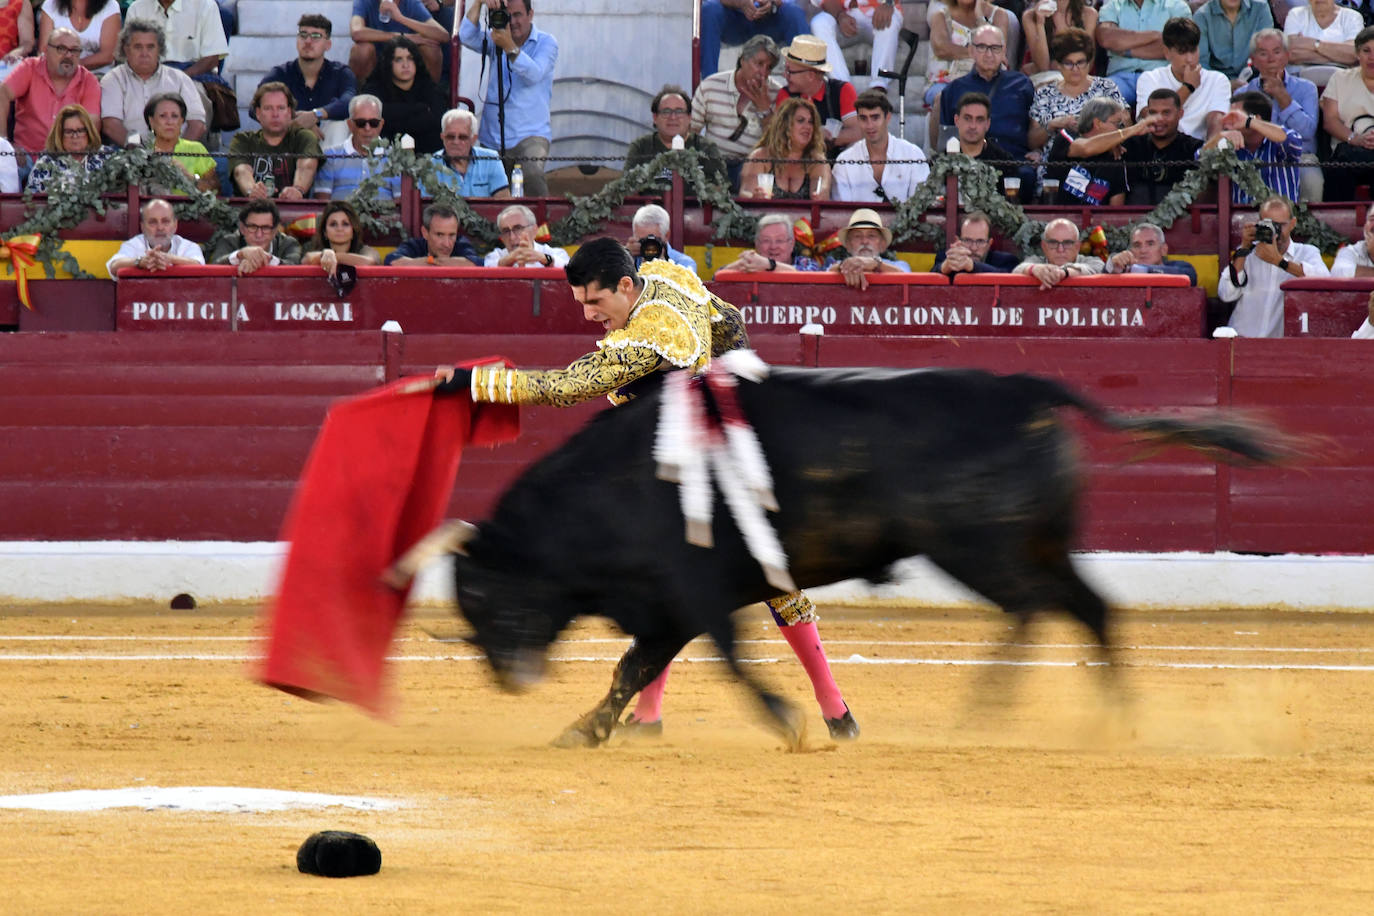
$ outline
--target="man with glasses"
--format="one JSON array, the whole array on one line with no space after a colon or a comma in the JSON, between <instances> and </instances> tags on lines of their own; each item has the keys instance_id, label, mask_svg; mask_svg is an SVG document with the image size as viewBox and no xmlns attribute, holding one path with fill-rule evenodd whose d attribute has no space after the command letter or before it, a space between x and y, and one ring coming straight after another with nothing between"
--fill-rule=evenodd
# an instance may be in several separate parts
<instances>
[{"instance_id":1,"label":"man with glasses","mask_svg":"<svg viewBox=\"0 0 1374 916\"><path fill-rule=\"evenodd\" d=\"M562 268L569 262L569 256L565 250L534 241L537 223L533 213L527 206L517 204L506 207L499 213L496 221L502 244L487 254L483 263L485 267L523 267L538 268L547 267Z\"/></svg>"},{"instance_id":2,"label":"man with glasses","mask_svg":"<svg viewBox=\"0 0 1374 916\"><path fill-rule=\"evenodd\" d=\"M1138 113L1145 108L1144 100L1157 88L1173 89L1183 101L1183 111L1178 130L1200 140L1206 140L1219 133L1222 116L1228 111L1231 95L1230 82L1226 75L1217 71L1203 69L1199 62L1200 29L1191 18L1179 17L1166 21L1161 34L1167 66L1141 73L1135 86L1142 99L1136 107Z\"/></svg>"},{"instance_id":3,"label":"man with glasses","mask_svg":"<svg viewBox=\"0 0 1374 916\"><path fill-rule=\"evenodd\" d=\"M315 178L313 192L315 199L347 199L378 166L378 158L372 150L385 122L382 116L383 106L380 99L370 94L361 94L353 97L349 104L349 141L325 149L323 162ZM400 177L394 176L384 180L377 191L379 199L397 199L400 194Z\"/></svg>"},{"instance_id":4,"label":"man with glasses","mask_svg":"<svg viewBox=\"0 0 1374 916\"><path fill-rule=\"evenodd\" d=\"M694 135L700 133L712 141L725 157L731 188L737 190L743 161L762 138L763 126L773 109L773 98L782 86L781 81L770 75L781 57L776 44L767 35L757 35L745 43L733 71L722 71L702 78L692 99L689 132Z\"/></svg>"},{"instance_id":5,"label":"man with glasses","mask_svg":"<svg viewBox=\"0 0 1374 916\"><path fill-rule=\"evenodd\" d=\"M714 143L698 134L690 133L692 106L686 91L674 85L668 85L663 87L651 102L652 121L655 130L634 140L627 151L624 167L626 171L651 161L657 156L672 149L674 139L682 136L684 148L697 151L703 159L702 166L707 178L721 184L728 180L726 163ZM665 168L658 177L660 185L671 184L671 172Z\"/></svg>"},{"instance_id":6,"label":"man with glasses","mask_svg":"<svg viewBox=\"0 0 1374 916\"><path fill-rule=\"evenodd\" d=\"M280 231L280 214L275 204L268 199L250 200L240 211L238 218L239 231L235 235L221 239L207 255L208 263L237 266L239 275L249 275L267 266L300 264L302 257L302 248L298 241Z\"/></svg>"},{"instance_id":7,"label":"man with glasses","mask_svg":"<svg viewBox=\"0 0 1374 916\"><path fill-rule=\"evenodd\" d=\"M980 211L972 211L965 215L959 227L959 234L956 240L947 250L938 252L932 271L950 276L957 273L1010 273L1018 265L1019 259L1011 253L992 249L992 236L991 217Z\"/></svg>"},{"instance_id":8,"label":"man with glasses","mask_svg":"<svg viewBox=\"0 0 1374 916\"><path fill-rule=\"evenodd\" d=\"M960 101L968 93L980 93L988 98L990 120L989 137L1018 160L1027 157L1029 146L1029 112L1034 96L1034 88L1029 78L1018 71L1005 68L1006 41L1000 28L990 25L982 25L973 32L971 48L974 69L966 75L950 82L940 96L940 125L953 126Z\"/></svg>"},{"instance_id":9,"label":"man with glasses","mask_svg":"<svg viewBox=\"0 0 1374 916\"><path fill-rule=\"evenodd\" d=\"M1064 218L1057 218L1048 223L1042 235L1041 244L1043 256L1031 256L1015 267L1012 273L1032 276L1039 281L1041 290L1050 290L1070 276L1090 276L1103 273L1105 263L1099 258L1080 254L1080 237L1078 227L1071 221Z\"/></svg>"},{"instance_id":10,"label":"man with glasses","mask_svg":"<svg viewBox=\"0 0 1374 916\"><path fill-rule=\"evenodd\" d=\"M1101 7L1094 36L1097 46L1108 51L1107 76L1116 82L1127 104L1135 108L1137 101L1137 81L1141 73L1162 67L1166 64L1161 32L1166 22L1175 17L1189 17L1192 11L1186 0L1107 0ZM1148 92L1140 92L1141 97L1148 96Z\"/></svg>"},{"instance_id":11,"label":"man with glasses","mask_svg":"<svg viewBox=\"0 0 1374 916\"><path fill-rule=\"evenodd\" d=\"M384 264L406 266L438 266L461 267L481 266L480 257L471 242L460 232L460 224L456 211L446 205L434 203L427 206L423 212L421 238L409 238L385 257Z\"/></svg>"},{"instance_id":12,"label":"man with glasses","mask_svg":"<svg viewBox=\"0 0 1374 916\"><path fill-rule=\"evenodd\" d=\"M779 92L774 101L775 106L791 97L802 97L811 100L819 113L826 143L827 155L833 160L839 151L858 141L861 136L855 108L857 93L852 83L829 77L830 65L826 60L826 48L824 42L812 35L798 35L782 53L786 86Z\"/></svg>"},{"instance_id":13,"label":"man with glasses","mask_svg":"<svg viewBox=\"0 0 1374 916\"><path fill-rule=\"evenodd\" d=\"M323 137L324 126L329 122L341 122L348 116L348 105L358 88L354 73L345 64L327 59L326 54L332 47L332 23L326 16L311 13L299 18L296 38L297 58L272 68L259 83L279 82L287 86L296 102L297 112L292 122L294 126L315 131L317 137Z\"/></svg>"},{"instance_id":14,"label":"man with glasses","mask_svg":"<svg viewBox=\"0 0 1374 916\"><path fill-rule=\"evenodd\" d=\"M920 147L890 133L892 106L885 90L869 89L859 95L855 101L856 116L863 138L840 154L833 169L834 187L831 200L896 203L908 199L928 177L929 170L924 153Z\"/></svg>"},{"instance_id":15,"label":"man with glasses","mask_svg":"<svg viewBox=\"0 0 1374 916\"><path fill-rule=\"evenodd\" d=\"M435 174L440 182L465 198L486 198L507 199L511 196L504 168L496 151L480 146L477 142L479 122L475 113L465 109L451 109L441 117L441 133L442 149L435 151L432 158L436 165ZM424 193L434 195L434 188L421 188Z\"/></svg>"},{"instance_id":16,"label":"man with glasses","mask_svg":"<svg viewBox=\"0 0 1374 916\"><path fill-rule=\"evenodd\" d=\"M153 199L144 204L140 210L141 234L123 242L115 255L105 265L110 278L117 280L119 270L129 267L150 271L163 271L179 265L205 264L204 256L199 246L177 234L178 222L172 206L167 200Z\"/></svg>"},{"instance_id":17,"label":"man with glasses","mask_svg":"<svg viewBox=\"0 0 1374 916\"><path fill-rule=\"evenodd\" d=\"M1057 133L1051 146L1045 177L1059 181L1059 193L1054 203L1063 205L1118 206L1123 205L1129 188L1126 168L1121 159L1121 145L1127 136L1144 133L1150 127L1147 119L1132 125L1126 108L1110 97L1100 96L1085 101L1079 112L1076 139L1063 130ZM1111 144L1099 152L1096 145L1089 146L1078 141L1095 139L1101 144ZM1094 151L1085 152L1085 146Z\"/></svg>"},{"instance_id":18,"label":"man with glasses","mask_svg":"<svg viewBox=\"0 0 1374 916\"><path fill-rule=\"evenodd\" d=\"M101 108L101 90L97 78L78 62L82 52L80 38L72 29L54 28L42 56L26 58L17 64L0 87L0 135L9 136L9 115L11 102L15 108L13 139L18 150L39 154L44 150L47 134L61 109L70 104L80 105L93 116L98 116Z\"/></svg>"}]
</instances>

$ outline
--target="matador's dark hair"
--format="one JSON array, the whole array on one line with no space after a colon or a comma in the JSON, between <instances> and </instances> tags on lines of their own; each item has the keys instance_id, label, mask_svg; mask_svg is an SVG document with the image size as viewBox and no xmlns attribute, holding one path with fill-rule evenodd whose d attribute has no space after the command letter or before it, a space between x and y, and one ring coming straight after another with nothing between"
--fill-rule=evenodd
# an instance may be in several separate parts
<instances>
[{"instance_id":1,"label":"matador's dark hair","mask_svg":"<svg viewBox=\"0 0 1374 916\"><path fill-rule=\"evenodd\" d=\"M637 282L638 276L631 254L617 239L602 236L581 246L566 265L565 272L568 283L575 287L584 287L594 282L603 289L614 290L622 277L628 277Z\"/></svg>"}]
</instances>

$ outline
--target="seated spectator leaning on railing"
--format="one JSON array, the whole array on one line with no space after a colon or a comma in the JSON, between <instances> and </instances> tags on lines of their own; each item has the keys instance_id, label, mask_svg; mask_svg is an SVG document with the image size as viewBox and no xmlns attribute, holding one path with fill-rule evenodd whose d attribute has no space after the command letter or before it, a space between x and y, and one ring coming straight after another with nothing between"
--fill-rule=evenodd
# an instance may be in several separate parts
<instances>
[{"instance_id":1,"label":"seated spectator leaning on railing","mask_svg":"<svg viewBox=\"0 0 1374 916\"><path fill-rule=\"evenodd\" d=\"M1178 130L1183 104L1175 91L1169 89L1156 89L1148 95L1143 115L1134 127L1124 130L1124 154L1130 187L1127 204L1156 206L1192 168L1191 164L1203 142ZM1108 138L1094 138L1090 143L1109 142Z\"/></svg>"},{"instance_id":2,"label":"seated spectator leaning on railing","mask_svg":"<svg viewBox=\"0 0 1374 916\"><path fill-rule=\"evenodd\" d=\"M1116 82L1127 104L1133 107L1137 104L1137 81L1141 73L1166 65L1161 32L1166 22L1172 18L1190 16L1192 11L1184 0L1106 0L1100 9L1094 37L1097 45L1108 51L1107 75ZM1140 97L1147 97L1149 93L1140 93Z\"/></svg>"},{"instance_id":3,"label":"seated spectator leaning on railing","mask_svg":"<svg viewBox=\"0 0 1374 916\"><path fill-rule=\"evenodd\" d=\"M1148 119L1132 126L1128 109L1109 97L1098 97L1085 102L1079 112L1076 138L1071 139L1067 131L1060 130L1052 143L1045 177L1058 180L1059 190L1055 203L1061 205L1118 206L1123 205L1128 188L1126 167L1122 159L1124 152L1122 145L1129 131L1136 135L1148 129Z\"/></svg>"},{"instance_id":4,"label":"seated spectator leaning on railing","mask_svg":"<svg viewBox=\"0 0 1374 916\"><path fill-rule=\"evenodd\" d=\"M238 233L223 238L207 253L207 261L212 264L225 264L236 266L240 275L249 275L266 266L300 264L302 259L301 245L297 240L281 232L280 214L274 202L264 199L251 200L242 207L238 215Z\"/></svg>"},{"instance_id":5,"label":"seated spectator leaning on railing","mask_svg":"<svg viewBox=\"0 0 1374 916\"><path fill-rule=\"evenodd\" d=\"M144 143L152 152L167 154L171 163L183 171L192 181L197 190L219 194L220 181L215 162L201 142L185 139L182 135L187 107L185 101L179 96L169 92L152 97L145 107L145 121L148 131Z\"/></svg>"},{"instance_id":6,"label":"seated spectator leaning on railing","mask_svg":"<svg viewBox=\"0 0 1374 916\"><path fill-rule=\"evenodd\" d=\"M1334 278L1374 277L1374 214L1374 205L1367 208L1363 229L1363 239L1343 246L1337 251L1329 274Z\"/></svg>"},{"instance_id":7,"label":"seated spectator leaning on railing","mask_svg":"<svg viewBox=\"0 0 1374 916\"><path fill-rule=\"evenodd\" d=\"M204 264L204 257L199 245L176 234L178 223L171 203L160 199L151 199L140 208L142 233L122 243L115 255L105 265L111 279L118 279L118 271L126 267L134 267L150 271L160 271L183 265Z\"/></svg>"},{"instance_id":8,"label":"seated spectator leaning on railing","mask_svg":"<svg viewBox=\"0 0 1374 916\"><path fill-rule=\"evenodd\" d=\"M819 113L817 130L823 134L827 156L833 158L841 150L859 140L861 136L854 105L857 94L853 84L829 76L830 65L826 61L825 44L812 35L799 35L782 52L786 86L775 96L774 105L779 106L788 98L804 98L811 101Z\"/></svg>"},{"instance_id":9,"label":"seated spectator leaning on railing","mask_svg":"<svg viewBox=\"0 0 1374 916\"><path fill-rule=\"evenodd\" d=\"M1228 109L1231 96L1230 82L1223 73L1202 68L1199 63L1199 28L1189 17L1178 17L1166 21L1162 31L1162 41L1167 65L1140 74L1137 84L1138 101L1135 107L1138 114L1144 111L1147 98L1156 89L1164 88L1174 90L1183 101L1183 110L1179 125L1179 131L1204 141L1217 134L1222 116Z\"/></svg>"},{"instance_id":10,"label":"seated spectator leaning on railing","mask_svg":"<svg viewBox=\"0 0 1374 916\"><path fill-rule=\"evenodd\" d=\"M910 273L910 267L902 260L882 257L892 243L892 232L882 224L881 216L870 208L860 208L852 214L847 224L838 234L841 244L848 253L848 257L833 265L829 271L841 273L847 286L862 290L869 286L868 275L879 273Z\"/></svg>"},{"instance_id":11,"label":"seated spectator leaning on railing","mask_svg":"<svg viewBox=\"0 0 1374 916\"><path fill-rule=\"evenodd\" d=\"M27 176L26 190L35 193L49 193L62 183L76 180L76 172L93 173L101 170L114 149L100 144L100 137L93 118L80 105L70 105L62 108L48 133L41 155Z\"/></svg>"},{"instance_id":12,"label":"seated spectator leaning on railing","mask_svg":"<svg viewBox=\"0 0 1374 916\"><path fill-rule=\"evenodd\" d=\"M449 40L448 30L434 20L422 0L353 0L350 21L350 34L353 44L349 57L349 64L360 84L371 75L378 61L380 47L398 35L409 36L420 45L420 56L431 79L436 81L440 78L443 60L441 45ZM480 0L470 0L470 6L481 6Z\"/></svg>"},{"instance_id":13,"label":"seated spectator leaning on railing","mask_svg":"<svg viewBox=\"0 0 1374 916\"><path fill-rule=\"evenodd\" d=\"M487 267L563 268L568 262L570 257L565 250L535 241L537 223L532 211L524 205L516 204L505 207L498 215L496 222L503 246L494 249L486 255L483 264Z\"/></svg>"},{"instance_id":14,"label":"seated spectator leaning on railing","mask_svg":"<svg viewBox=\"0 0 1374 916\"><path fill-rule=\"evenodd\" d=\"M1250 51L1255 77L1243 86L1242 91L1261 92L1271 101L1271 113L1266 117L1269 121L1296 132L1302 137L1300 180L1301 199L1308 202L1321 201L1323 197L1323 177L1316 154L1317 127L1320 114L1317 88L1312 81L1288 72L1289 57L1287 36L1278 29L1269 28L1257 32L1251 40Z\"/></svg>"},{"instance_id":15,"label":"seated spectator leaning on railing","mask_svg":"<svg viewBox=\"0 0 1374 916\"><path fill-rule=\"evenodd\" d=\"M327 59L326 53L332 46L332 22L325 16L314 13L303 15L298 22L296 38L297 58L274 66L259 83L279 82L287 86L299 108L292 122L294 126L312 130L322 139L322 124L344 120L348 115L348 103L357 92L357 83L353 72L344 64Z\"/></svg>"},{"instance_id":16,"label":"seated spectator leaning on railing","mask_svg":"<svg viewBox=\"0 0 1374 916\"><path fill-rule=\"evenodd\" d=\"M1323 126L1334 143L1328 162L1330 167L1325 170L1326 200L1353 200L1355 186L1368 182L1367 167L1374 162L1374 27L1367 27L1360 31L1353 42L1358 56L1356 66L1334 74L1327 83L1320 100Z\"/></svg>"},{"instance_id":17,"label":"seated spectator leaning on railing","mask_svg":"<svg viewBox=\"0 0 1374 916\"><path fill-rule=\"evenodd\" d=\"M631 233L626 245L637 267L645 260L665 259L696 272L697 264L691 257L672 248L668 241L668 236L671 230L671 220L667 210L656 204L647 204L639 208L633 216Z\"/></svg>"},{"instance_id":18,"label":"seated spectator leaning on railing","mask_svg":"<svg viewBox=\"0 0 1374 916\"><path fill-rule=\"evenodd\" d=\"M324 159L314 179L313 196L319 199L343 199L353 194L364 180L371 176L382 157L372 149L380 135L384 124L382 104L378 98L369 94L360 94L353 97L349 104L348 128L351 136L346 143L324 149ZM385 179L379 185L376 192L379 199L394 199L400 196L401 180L394 176Z\"/></svg>"},{"instance_id":19,"label":"seated spectator leaning on railing","mask_svg":"<svg viewBox=\"0 0 1374 916\"><path fill-rule=\"evenodd\" d=\"M738 191L743 160L762 138L764 125L772 111L774 98L782 83L769 75L780 59L776 44L768 36L758 35L746 42L733 70L715 73L702 79L692 99L690 131L693 135L704 132L704 137L712 141L724 156L732 188Z\"/></svg>"},{"instance_id":20,"label":"seated spectator leaning on railing","mask_svg":"<svg viewBox=\"0 0 1374 916\"><path fill-rule=\"evenodd\" d=\"M442 116L440 137L444 147L432 155L438 180L464 198L492 198L505 199L511 196L504 168L497 153L477 144L479 121L474 113L465 109L451 109ZM431 196L436 192L434 188L424 187L421 192Z\"/></svg>"},{"instance_id":21,"label":"seated spectator leaning on railing","mask_svg":"<svg viewBox=\"0 0 1374 916\"><path fill-rule=\"evenodd\" d=\"M10 104L14 103L13 139L18 150L36 155L44 149L46 138L56 120L58 112L66 106L77 105L93 115L98 115L102 105L100 84L91 72L77 63L81 47L76 33L69 29L59 29L54 31L42 56L25 59L14 68L0 85L0 135L9 135ZM31 164L32 158L24 156L24 166Z\"/></svg>"},{"instance_id":22,"label":"seated spectator leaning on railing","mask_svg":"<svg viewBox=\"0 0 1374 916\"><path fill-rule=\"evenodd\" d=\"M966 75L950 82L940 96L939 124L947 126L954 125L961 100L971 93L978 93L987 98L990 115L990 127L987 133L998 146L1010 153L1012 159L1023 159L1032 148L1038 153L1045 141L1044 137L1031 135L1029 113L1035 92L1029 78L1020 71L1005 69L1006 42L1002 31L994 25L983 25L974 30L971 48L974 69Z\"/></svg>"},{"instance_id":23,"label":"seated spectator leaning on railing","mask_svg":"<svg viewBox=\"0 0 1374 916\"><path fill-rule=\"evenodd\" d=\"M408 239L386 256L384 263L388 265L409 266L442 266L461 267L482 266L479 255L469 239L461 233L457 213L449 206L435 203L426 207L422 215L421 237Z\"/></svg>"},{"instance_id":24,"label":"seated spectator leaning on railing","mask_svg":"<svg viewBox=\"0 0 1374 916\"><path fill-rule=\"evenodd\" d=\"M729 180L725 161L713 142L696 133L690 132L692 112L692 105L686 90L674 85L668 85L663 87L651 102L652 121L655 130L632 141L628 149L624 165L626 171L651 161L659 155L670 150L674 139L682 136L685 149L695 150L701 158L701 165L708 181L723 183ZM671 171L665 168L658 177L659 184L664 185L671 183Z\"/></svg>"},{"instance_id":25,"label":"seated spectator leaning on railing","mask_svg":"<svg viewBox=\"0 0 1374 916\"><path fill-rule=\"evenodd\" d=\"M364 243L361 222L352 205L345 201L330 201L317 219L316 232L303 255L302 263L308 265L319 264L329 276L334 276L340 264L356 266L375 266L382 262L377 251Z\"/></svg>"},{"instance_id":26,"label":"seated spectator leaning on railing","mask_svg":"<svg viewBox=\"0 0 1374 916\"><path fill-rule=\"evenodd\" d=\"M948 248L937 253L932 271L950 276L957 273L1007 273L1013 271L1020 259L1008 252L991 249L992 239L991 217L980 211L971 211L964 216L960 224L958 237Z\"/></svg>"},{"instance_id":27,"label":"seated spectator leaning on railing","mask_svg":"<svg viewBox=\"0 0 1374 916\"><path fill-rule=\"evenodd\" d=\"M1222 138L1228 142L1242 161L1256 160L1260 176L1269 190L1290 200L1295 199L1299 189L1298 163L1301 155L1301 138L1296 132L1266 120L1272 109L1269 98L1260 92L1245 92L1236 96L1229 111L1221 123L1222 132L1204 145L1203 149L1213 148ZM1232 203L1247 204L1253 202L1237 182L1232 182Z\"/></svg>"},{"instance_id":28,"label":"seated spectator leaning on railing","mask_svg":"<svg viewBox=\"0 0 1374 916\"><path fill-rule=\"evenodd\" d=\"M78 10L77 0L43 0L41 7L34 10L37 21L38 50L40 55L55 30L63 28L70 29L78 38L82 49L79 56L79 63L99 76L116 60L121 24L121 3L116 0L84 0Z\"/></svg>"},{"instance_id":29,"label":"seated spectator leaning on railing","mask_svg":"<svg viewBox=\"0 0 1374 916\"><path fill-rule=\"evenodd\" d=\"M1236 304L1228 323L1242 337L1282 337L1284 323L1282 282L1297 277L1327 277L1329 273L1317 247L1291 241L1291 232L1296 224L1290 201L1276 196L1265 200L1258 208L1258 218L1247 223L1242 229L1242 244L1232 255L1229 265L1221 270L1218 286L1218 299Z\"/></svg>"},{"instance_id":30,"label":"seated spectator leaning on railing","mask_svg":"<svg viewBox=\"0 0 1374 916\"><path fill-rule=\"evenodd\" d=\"M1075 276L1092 276L1104 272L1104 262L1099 258L1081 254L1079 230L1069 219L1059 218L1050 221L1044 229L1041 240L1042 256L1030 256L1015 267L1012 273L1031 276L1039 281L1041 290L1052 289L1067 278Z\"/></svg>"},{"instance_id":31,"label":"seated spectator leaning on railing","mask_svg":"<svg viewBox=\"0 0 1374 916\"><path fill-rule=\"evenodd\" d=\"M1272 29L1274 24L1273 15L1267 0L1208 0L1191 15L1200 32L1199 53L1199 64L1203 69L1220 72L1230 80L1233 88L1240 82L1239 75L1245 68L1251 53L1253 37L1262 30Z\"/></svg>"},{"instance_id":32,"label":"seated spectator leaning on railing","mask_svg":"<svg viewBox=\"0 0 1374 916\"><path fill-rule=\"evenodd\" d=\"M189 139L202 141L207 131L207 113L194 81L182 71L161 63L166 51L166 38L158 22L129 18L120 33L119 58L122 62L101 79L101 130L115 146L125 146L129 135L144 131L143 110L153 96L169 92L180 95L187 104L187 120L184 135Z\"/></svg>"},{"instance_id":33,"label":"seated spectator leaning on railing","mask_svg":"<svg viewBox=\"0 0 1374 916\"><path fill-rule=\"evenodd\" d=\"M794 266L794 252L795 242L792 218L784 214L772 213L760 218L755 235L754 248L743 252L737 259L721 267L718 271L773 272L790 272L800 269Z\"/></svg>"},{"instance_id":34,"label":"seated spectator leaning on railing","mask_svg":"<svg viewBox=\"0 0 1374 916\"><path fill-rule=\"evenodd\" d=\"M1168 248L1162 227L1149 223L1141 223L1134 228L1131 234L1129 249L1111 255L1106 261L1105 272L1111 274L1129 273L1172 274L1187 276L1192 287L1198 285L1195 268L1186 261L1167 259Z\"/></svg>"},{"instance_id":35,"label":"seated spectator leaning on railing","mask_svg":"<svg viewBox=\"0 0 1374 916\"><path fill-rule=\"evenodd\" d=\"M833 177L825 158L825 147L815 106L809 99L791 98L781 103L775 116L770 120L758 147L751 152L741 174L739 196L745 198L822 200L830 199Z\"/></svg>"},{"instance_id":36,"label":"seated spectator leaning on railing","mask_svg":"<svg viewBox=\"0 0 1374 916\"><path fill-rule=\"evenodd\" d=\"M840 154L832 170L835 184L832 199L841 201L898 203L907 200L930 175L924 152L917 145L890 133L892 107L885 90L870 89L858 95L855 105L862 138Z\"/></svg>"},{"instance_id":37,"label":"seated spectator leaning on railing","mask_svg":"<svg viewBox=\"0 0 1374 916\"><path fill-rule=\"evenodd\" d=\"M239 195L256 198L300 199L308 195L312 187L322 152L313 130L293 126L295 103L288 89L282 83L266 83L259 86L253 96L250 112L262 127L254 131L240 131L234 135L229 148L229 166L232 182Z\"/></svg>"},{"instance_id":38,"label":"seated spectator leaning on railing","mask_svg":"<svg viewBox=\"0 0 1374 916\"><path fill-rule=\"evenodd\" d=\"M552 35L535 27L529 0L506 0L505 7L509 17L509 27L487 31L478 26L478 17L484 4L475 0L469 0L467 12L459 27L459 37L464 47L487 56L487 71L499 68L503 79L490 72L481 117L481 138L483 145L500 153L509 175L517 163L523 169L524 195L539 197L549 194L545 174L552 135L550 111L554 68L558 57L558 43ZM486 9L498 8L498 0L486 0Z\"/></svg>"}]
</instances>

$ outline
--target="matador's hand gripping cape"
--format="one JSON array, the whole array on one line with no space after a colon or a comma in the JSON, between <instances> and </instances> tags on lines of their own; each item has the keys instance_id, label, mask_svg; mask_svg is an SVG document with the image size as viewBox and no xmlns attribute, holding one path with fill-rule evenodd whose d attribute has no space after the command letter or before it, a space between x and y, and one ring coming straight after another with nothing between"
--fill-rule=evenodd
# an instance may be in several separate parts
<instances>
[{"instance_id":1,"label":"matador's hand gripping cape","mask_svg":"<svg viewBox=\"0 0 1374 916\"><path fill-rule=\"evenodd\" d=\"M696 372L703 370L715 355L749 345L741 316L736 308L711 294L692 271L667 261L657 260L644 263L638 273L645 284L624 328L610 332L597 345L598 349L560 370L523 370L494 365L473 369L472 399L483 402L568 406L605 395L617 404L626 399L619 390L661 369L681 368Z\"/></svg>"}]
</instances>

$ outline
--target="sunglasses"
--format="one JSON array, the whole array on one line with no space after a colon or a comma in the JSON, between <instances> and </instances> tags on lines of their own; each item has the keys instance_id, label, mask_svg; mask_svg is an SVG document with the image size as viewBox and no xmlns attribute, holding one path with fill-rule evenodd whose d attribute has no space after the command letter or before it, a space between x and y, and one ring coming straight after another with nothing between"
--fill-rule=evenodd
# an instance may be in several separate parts
<instances>
[{"instance_id":1,"label":"sunglasses","mask_svg":"<svg viewBox=\"0 0 1374 916\"><path fill-rule=\"evenodd\" d=\"M381 128L383 120L379 118L353 118L352 121L353 125L359 128Z\"/></svg>"},{"instance_id":2,"label":"sunglasses","mask_svg":"<svg viewBox=\"0 0 1374 916\"><path fill-rule=\"evenodd\" d=\"M467 141L472 139L472 134L446 134L441 135L443 140L458 141Z\"/></svg>"}]
</instances>

